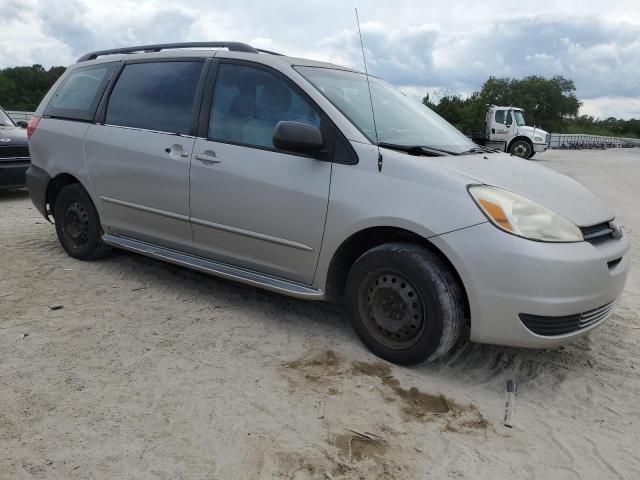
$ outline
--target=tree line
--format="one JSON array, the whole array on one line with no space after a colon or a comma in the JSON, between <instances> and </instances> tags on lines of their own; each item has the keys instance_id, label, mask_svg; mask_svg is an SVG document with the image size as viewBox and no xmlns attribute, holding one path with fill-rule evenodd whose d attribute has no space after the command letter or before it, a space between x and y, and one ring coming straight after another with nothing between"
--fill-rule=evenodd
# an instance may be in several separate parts
<instances>
[{"instance_id":1,"label":"tree line","mask_svg":"<svg viewBox=\"0 0 640 480\"><path fill-rule=\"evenodd\" d=\"M561 76L549 78L538 76L530 76L520 79L499 78L491 77L482 85L480 90L465 98L452 90L440 92L438 103L431 101L429 96L424 97L423 103L435 111L466 134L476 134L483 131L484 116L487 104L515 106L525 109L527 123L555 133L579 133L640 138L640 119L623 120L611 117L606 119L597 119L591 116L577 114L582 103L576 98L574 82ZM65 71L65 67L58 66L47 69L38 64L30 66L0 69L0 105L7 110L34 111L44 96L61 74Z\"/></svg>"},{"instance_id":2,"label":"tree line","mask_svg":"<svg viewBox=\"0 0 640 480\"><path fill-rule=\"evenodd\" d=\"M598 119L588 115L578 115L581 103L576 96L574 82L561 76L546 78L539 76L530 76L520 79L500 78L490 77L482 86L480 90L465 98L452 90L441 91L437 103L432 101L428 95L423 98L423 103L438 113L464 133L475 135L484 133L484 116L488 104L519 107L524 109L527 125L536 126L553 133L578 133L611 136L640 138L640 119L623 120L612 117L605 119Z\"/></svg>"},{"instance_id":3,"label":"tree line","mask_svg":"<svg viewBox=\"0 0 640 480\"><path fill-rule=\"evenodd\" d=\"M24 67L13 67L0 70L0 106L7 110L34 111L42 99L61 74L65 71L65 67L53 67L47 70L40 65L35 65Z\"/></svg>"}]
</instances>

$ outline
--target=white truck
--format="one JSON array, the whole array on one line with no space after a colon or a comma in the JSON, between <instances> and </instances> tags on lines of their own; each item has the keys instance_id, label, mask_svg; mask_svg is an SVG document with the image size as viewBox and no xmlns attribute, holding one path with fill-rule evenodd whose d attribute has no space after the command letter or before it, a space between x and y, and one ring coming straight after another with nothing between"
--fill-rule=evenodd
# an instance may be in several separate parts
<instances>
[{"instance_id":1,"label":"white truck","mask_svg":"<svg viewBox=\"0 0 640 480\"><path fill-rule=\"evenodd\" d=\"M526 126L524 116L524 110L520 108L492 105L488 105L487 111L485 115L485 127L484 136L472 136L472 140L476 143L487 147L507 152L526 159L532 158L538 152L544 152L548 148L549 134L540 128Z\"/></svg>"}]
</instances>

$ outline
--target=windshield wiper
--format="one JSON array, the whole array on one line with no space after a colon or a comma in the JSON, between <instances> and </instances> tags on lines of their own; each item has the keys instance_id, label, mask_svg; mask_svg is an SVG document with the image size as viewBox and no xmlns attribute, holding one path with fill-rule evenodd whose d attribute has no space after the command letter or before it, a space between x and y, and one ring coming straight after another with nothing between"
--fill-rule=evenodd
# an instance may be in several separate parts
<instances>
[{"instance_id":1,"label":"windshield wiper","mask_svg":"<svg viewBox=\"0 0 640 480\"><path fill-rule=\"evenodd\" d=\"M378 142L379 147L405 152L413 155L430 156L458 155L457 153L432 147L416 145L403 145L391 143L384 142Z\"/></svg>"}]
</instances>

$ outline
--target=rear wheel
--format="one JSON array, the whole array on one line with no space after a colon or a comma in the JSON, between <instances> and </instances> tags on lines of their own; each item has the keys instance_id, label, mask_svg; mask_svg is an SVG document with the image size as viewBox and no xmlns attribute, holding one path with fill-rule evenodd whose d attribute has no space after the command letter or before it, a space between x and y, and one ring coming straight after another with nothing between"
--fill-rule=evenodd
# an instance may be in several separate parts
<instances>
[{"instance_id":1,"label":"rear wheel","mask_svg":"<svg viewBox=\"0 0 640 480\"><path fill-rule=\"evenodd\" d=\"M512 143L509 150L510 154L526 159L530 158L531 153L533 152L533 148L529 142L525 140L518 140Z\"/></svg>"},{"instance_id":2,"label":"rear wheel","mask_svg":"<svg viewBox=\"0 0 640 480\"><path fill-rule=\"evenodd\" d=\"M105 257L112 249L102 241L102 231L98 214L89 196L80 184L72 184L64 187L57 196L55 200L54 213L56 232L61 245L71 257L82 260L90 260Z\"/></svg>"},{"instance_id":3,"label":"rear wheel","mask_svg":"<svg viewBox=\"0 0 640 480\"><path fill-rule=\"evenodd\" d=\"M346 297L353 327L360 338L373 353L391 362L403 365L413 365L442 356L454 345L460 335L464 319L464 302L462 290L454 274L439 256L425 248L407 243L393 243L379 246L363 254L352 267L347 280Z\"/></svg>"}]
</instances>

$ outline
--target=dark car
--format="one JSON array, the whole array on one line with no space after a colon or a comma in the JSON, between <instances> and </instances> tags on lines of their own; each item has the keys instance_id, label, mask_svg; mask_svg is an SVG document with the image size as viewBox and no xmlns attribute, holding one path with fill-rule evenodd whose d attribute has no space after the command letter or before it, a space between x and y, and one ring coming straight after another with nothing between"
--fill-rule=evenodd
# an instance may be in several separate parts
<instances>
[{"instance_id":1,"label":"dark car","mask_svg":"<svg viewBox=\"0 0 640 480\"><path fill-rule=\"evenodd\" d=\"M26 185L25 178L25 172L28 168L30 164L30 158L26 127L26 122L21 122L15 123L4 110L0 106L0 189L24 187Z\"/></svg>"}]
</instances>

